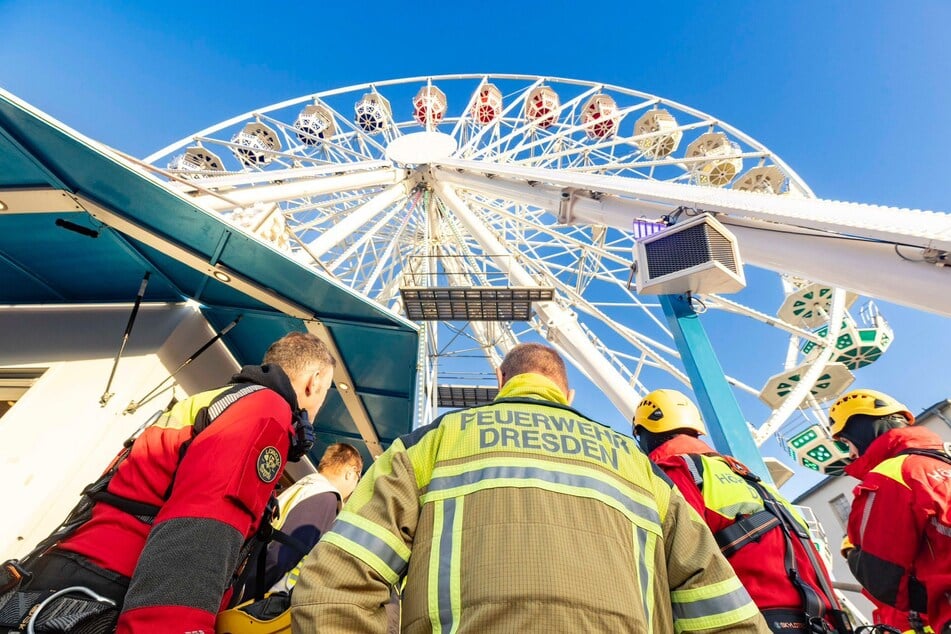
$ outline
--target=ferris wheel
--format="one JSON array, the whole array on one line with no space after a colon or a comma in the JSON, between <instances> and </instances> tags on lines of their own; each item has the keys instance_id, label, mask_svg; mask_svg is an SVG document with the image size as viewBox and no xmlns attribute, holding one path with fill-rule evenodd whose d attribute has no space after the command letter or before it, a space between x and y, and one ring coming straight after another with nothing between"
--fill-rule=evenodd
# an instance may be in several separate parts
<instances>
[{"instance_id":1,"label":"ferris wheel","mask_svg":"<svg viewBox=\"0 0 951 634\"><path fill-rule=\"evenodd\" d=\"M398 79L324 91L256 109L194 133L144 159L176 188L301 262L318 269L358 293L422 325L417 425L430 421L442 409L492 400L494 368L518 341L549 340L629 420L640 397L653 388L690 383L656 297L637 295L632 264L636 240L664 226L657 221L704 211L691 192L754 192L764 200L813 199L809 186L773 152L743 132L699 110L635 90L592 82L533 76L471 74ZM851 371L880 357L893 334L874 306L866 305L854 318L848 310L857 296L824 284L764 270L749 275L750 288L732 297L699 296L716 345L719 332L743 361L723 368L737 395L761 403L762 419L750 421L760 444L782 427L789 436L822 419L821 403L838 395L852 380ZM649 187L659 192L650 202L642 198L624 223L598 221L599 205Z\"/></svg>"}]
</instances>

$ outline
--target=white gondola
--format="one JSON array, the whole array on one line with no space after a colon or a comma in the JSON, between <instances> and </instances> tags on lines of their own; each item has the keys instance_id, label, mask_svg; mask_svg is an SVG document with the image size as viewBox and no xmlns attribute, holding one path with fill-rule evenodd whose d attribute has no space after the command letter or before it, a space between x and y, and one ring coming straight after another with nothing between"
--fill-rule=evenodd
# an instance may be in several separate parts
<instances>
[{"instance_id":1,"label":"white gondola","mask_svg":"<svg viewBox=\"0 0 951 634\"><path fill-rule=\"evenodd\" d=\"M786 178L782 171L777 166L760 166L753 168L738 178L736 182L731 187L737 190L773 194L781 194Z\"/></svg>"},{"instance_id":2,"label":"white gondola","mask_svg":"<svg viewBox=\"0 0 951 634\"><path fill-rule=\"evenodd\" d=\"M612 97L601 93L593 96L587 101L582 110L581 121L585 128L585 132L588 137L594 139L605 139L613 135L616 131L619 120L616 103Z\"/></svg>"},{"instance_id":3,"label":"white gondola","mask_svg":"<svg viewBox=\"0 0 951 634\"><path fill-rule=\"evenodd\" d=\"M686 155L687 159L706 157L711 159L704 161L692 161L687 165L697 184L722 187L728 184L742 168L742 159L738 156L741 152L739 145L732 141L722 132L709 132L700 136L688 146Z\"/></svg>"},{"instance_id":4,"label":"white gondola","mask_svg":"<svg viewBox=\"0 0 951 634\"><path fill-rule=\"evenodd\" d=\"M371 133L378 132L384 128L391 117L391 108L388 100L379 94L373 92L364 94L361 98L355 105L355 124L361 128L364 132Z\"/></svg>"},{"instance_id":5,"label":"white gondola","mask_svg":"<svg viewBox=\"0 0 951 634\"><path fill-rule=\"evenodd\" d=\"M668 156L677 149L682 138L683 132L679 130L677 121L668 110L655 108L647 112L636 121L635 128L635 136L640 137L635 143L638 148L643 151L646 156L652 158L662 158Z\"/></svg>"},{"instance_id":6,"label":"white gondola","mask_svg":"<svg viewBox=\"0 0 951 634\"><path fill-rule=\"evenodd\" d=\"M313 104L303 109L295 121L294 127L301 142L307 145L318 145L323 141L332 137L335 133L333 118L329 110L324 106Z\"/></svg>"},{"instance_id":7,"label":"white gondola","mask_svg":"<svg viewBox=\"0 0 951 634\"><path fill-rule=\"evenodd\" d=\"M250 122L242 130L232 138L231 142L239 147L231 148L242 164L248 167L266 165L273 160L273 152L280 151L282 147L281 141L274 130L260 122Z\"/></svg>"},{"instance_id":8,"label":"white gondola","mask_svg":"<svg viewBox=\"0 0 951 634\"><path fill-rule=\"evenodd\" d=\"M201 146L191 146L182 154L175 157L168 165L168 169L180 172L180 176L184 178L200 178L210 172L223 172L224 168L222 161L216 154Z\"/></svg>"},{"instance_id":9,"label":"white gondola","mask_svg":"<svg viewBox=\"0 0 951 634\"><path fill-rule=\"evenodd\" d=\"M529 94L526 101L525 112L526 118L540 128L546 129L557 122L560 103L558 95L550 86L542 85L533 89Z\"/></svg>"},{"instance_id":10,"label":"white gondola","mask_svg":"<svg viewBox=\"0 0 951 634\"><path fill-rule=\"evenodd\" d=\"M503 101L501 92L495 85L487 83L482 86L479 91L472 106L471 113L472 119L479 125L488 125L497 119L501 114L503 106Z\"/></svg>"},{"instance_id":11,"label":"white gondola","mask_svg":"<svg viewBox=\"0 0 951 634\"><path fill-rule=\"evenodd\" d=\"M414 114L414 119L422 125L427 126L437 124L443 119L447 108L447 102L445 94L438 88L434 86L428 85L420 88L413 100Z\"/></svg>"}]
</instances>

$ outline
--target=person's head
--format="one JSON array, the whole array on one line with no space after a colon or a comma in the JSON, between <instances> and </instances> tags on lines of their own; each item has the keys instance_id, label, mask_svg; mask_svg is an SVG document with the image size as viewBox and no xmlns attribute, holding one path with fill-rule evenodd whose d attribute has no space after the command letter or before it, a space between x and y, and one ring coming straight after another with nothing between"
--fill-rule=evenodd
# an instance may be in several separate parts
<instances>
[{"instance_id":1,"label":"person's head","mask_svg":"<svg viewBox=\"0 0 951 634\"><path fill-rule=\"evenodd\" d=\"M876 438L891 430L915 423L915 418L905 405L886 394L874 390L860 389L851 391L838 399L829 410L830 432L833 438L846 443L850 451L850 458L854 459L862 455Z\"/></svg>"},{"instance_id":2,"label":"person's head","mask_svg":"<svg viewBox=\"0 0 951 634\"><path fill-rule=\"evenodd\" d=\"M306 411L312 421L316 416L317 412L323 403L332 382L333 370L336 362L326 345L315 336L305 332L291 332L269 346L262 363L280 366L291 382L297 397L299 407Z\"/></svg>"},{"instance_id":3,"label":"person's head","mask_svg":"<svg viewBox=\"0 0 951 634\"><path fill-rule=\"evenodd\" d=\"M348 499L358 483L363 467L363 460L361 455L355 447L345 443L336 443L329 446L325 451L317 467L318 472L324 476L340 491L343 501Z\"/></svg>"},{"instance_id":4,"label":"person's head","mask_svg":"<svg viewBox=\"0 0 951 634\"><path fill-rule=\"evenodd\" d=\"M514 346L506 355L497 371L498 384L500 388L513 378L521 374L532 373L541 375L552 381L562 392L569 402L573 399L574 391L569 388L565 363L559 354L551 347L536 343L525 343Z\"/></svg>"},{"instance_id":5,"label":"person's head","mask_svg":"<svg viewBox=\"0 0 951 634\"><path fill-rule=\"evenodd\" d=\"M632 423L635 436L644 450L649 453L677 435L686 434L696 437L707 433L698 409L688 397L679 391L670 389L659 389L651 392L642 399L636 409Z\"/></svg>"}]
</instances>

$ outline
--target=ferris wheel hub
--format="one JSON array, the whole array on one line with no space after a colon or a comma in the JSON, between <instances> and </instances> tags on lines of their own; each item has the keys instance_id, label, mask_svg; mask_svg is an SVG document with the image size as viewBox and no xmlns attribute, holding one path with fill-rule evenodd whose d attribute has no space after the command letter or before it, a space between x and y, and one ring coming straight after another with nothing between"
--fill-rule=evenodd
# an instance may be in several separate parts
<instances>
[{"instance_id":1,"label":"ferris wheel hub","mask_svg":"<svg viewBox=\"0 0 951 634\"><path fill-rule=\"evenodd\" d=\"M449 158L457 148L456 139L448 134L432 131L425 131L405 135L395 138L387 147L385 153L386 158L398 164L407 165L422 165Z\"/></svg>"}]
</instances>

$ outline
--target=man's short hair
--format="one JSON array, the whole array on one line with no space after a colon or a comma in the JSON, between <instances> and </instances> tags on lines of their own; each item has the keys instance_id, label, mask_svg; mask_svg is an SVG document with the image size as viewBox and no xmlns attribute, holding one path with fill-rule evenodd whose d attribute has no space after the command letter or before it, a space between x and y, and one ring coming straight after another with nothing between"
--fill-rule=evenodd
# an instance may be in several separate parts
<instances>
[{"instance_id":1,"label":"man's short hair","mask_svg":"<svg viewBox=\"0 0 951 634\"><path fill-rule=\"evenodd\" d=\"M362 472L363 468L363 458L357 449L351 445L344 443L336 443L328 446L323 455L317 467L318 472L323 473L327 471L338 473L344 469L351 466L356 467Z\"/></svg>"},{"instance_id":2,"label":"man's short hair","mask_svg":"<svg viewBox=\"0 0 951 634\"><path fill-rule=\"evenodd\" d=\"M319 370L329 366L334 367L336 362L325 343L311 333L295 331L287 334L270 346L265 354L263 363L279 365L289 377L296 377L306 372Z\"/></svg>"},{"instance_id":3,"label":"man's short hair","mask_svg":"<svg viewBox=\"0 0 951 634\"><path fill-rule=\"evenodd\" d=\"M527 373L535 373L543 375L553 380L567 391L568 387L567 374L565 364L558 352L551 347L536 343L524 343L516 346L509 351L500 365L500 371L506 381L517 375Z\"/></svg>"}]
</instances>

